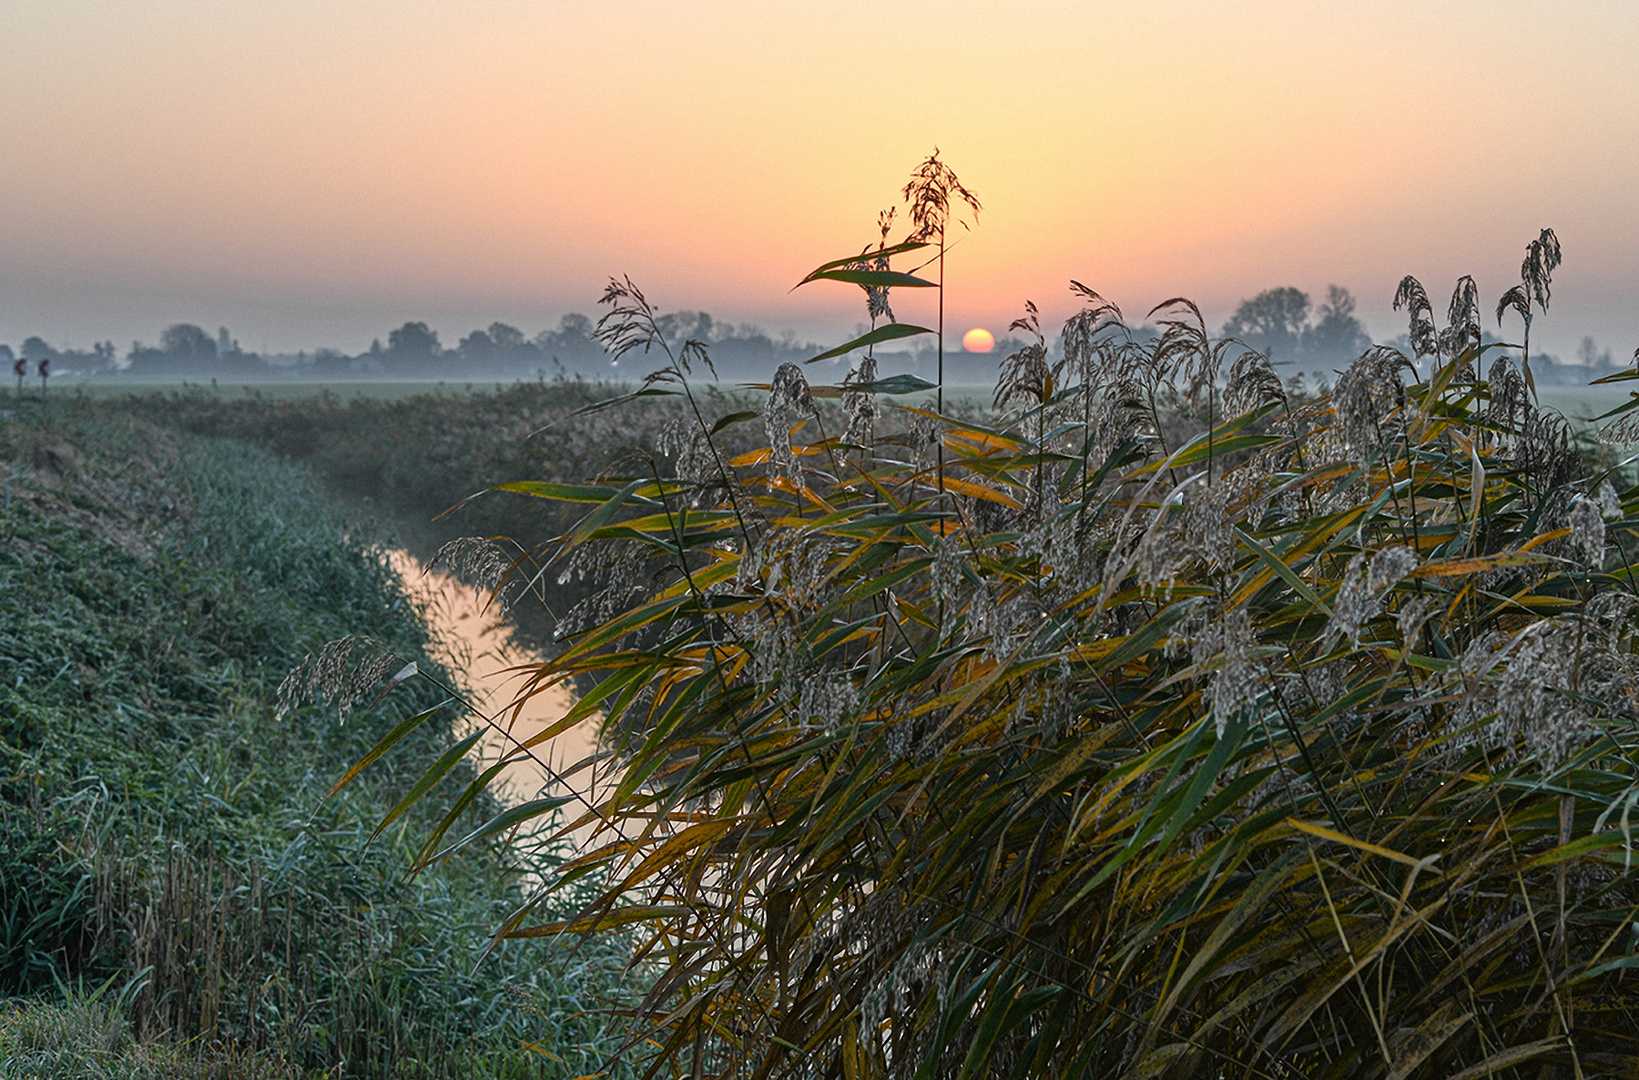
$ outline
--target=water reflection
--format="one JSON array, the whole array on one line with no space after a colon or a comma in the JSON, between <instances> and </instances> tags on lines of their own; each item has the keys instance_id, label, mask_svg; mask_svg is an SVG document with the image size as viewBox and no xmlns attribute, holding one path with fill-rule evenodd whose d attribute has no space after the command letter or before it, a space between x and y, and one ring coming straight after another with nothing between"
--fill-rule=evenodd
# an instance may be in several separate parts
<instances>
[{"instance_id":1,"label":"water reflection","mask_svg":"<svg viewBox=\"0 0 1639 1080\"><path fill-rule=\"evenodd\" d=\"M434 655L456 675L461 688L484 714L496 718L517 740L524 741L562 718L573 702L568 687L558 685L533 695L514 718L510 705L528 676L527 667L542 662L539 653L515 643L508 627L493 608L485 609L486 596L442 570L428 571L413 555L401 549L388 552L389 561L422 611L434 638ZM568 784L593 802L612 777L586 767L564 782L554 779L594 754L600 717L594 716L532 749L537 760L523 759L507 765L490 788L508 805L543 797L571 794ZM513 744L502 731L488 725L472 754L485 765L495 763ZM573 804L565 808L569 819L579 817L585 805Z\"/></svg>"}]
</instances>

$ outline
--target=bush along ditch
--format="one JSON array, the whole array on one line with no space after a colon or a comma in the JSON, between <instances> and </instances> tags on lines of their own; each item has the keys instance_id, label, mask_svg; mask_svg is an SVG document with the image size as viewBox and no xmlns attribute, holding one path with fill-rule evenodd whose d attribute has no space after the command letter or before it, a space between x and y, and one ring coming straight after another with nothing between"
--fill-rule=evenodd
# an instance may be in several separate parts
<instances>
[{"instance_id":1,"label":"bush along ditch","mask_svg":"<svg viewBox=\"0 0 1639 1080\"><path fill-rule=\"evenodd\" d=\"M417 838L450 809L434 801L408 810L372 840L373 827L399 802L406 760L450 755L465 734L426 654L427 632L381 555L350 538L311 475L247 444L179 434L64 403L46 427L13 422L0 430L5 486L0 521L0 992L0 1044L9 1060L74 1072L93 1050L35 1038L40 1032L108 1027L110 1051L139 1076L150 1061L227 1068L234 1075L322 1072L335 1076L534 1076L607 1054L587 1010L619 993L620 950L613 944L549 957L502 949L477 966L493 928L520 904L519 880L552 857L545 849L473 842L432 873L406 878ZM311 648L366 625L329 703L277 711L276 687ZM327 801L333 782L384 733L415 715L427 719L364 779ZM356 692L360 670L399 672L412 660L429 676L378 704ZM461 819L488 820L494 805L480 798ZM457 751L448 772L466 778L472 771Z\"/></svg>"}]
</instances>

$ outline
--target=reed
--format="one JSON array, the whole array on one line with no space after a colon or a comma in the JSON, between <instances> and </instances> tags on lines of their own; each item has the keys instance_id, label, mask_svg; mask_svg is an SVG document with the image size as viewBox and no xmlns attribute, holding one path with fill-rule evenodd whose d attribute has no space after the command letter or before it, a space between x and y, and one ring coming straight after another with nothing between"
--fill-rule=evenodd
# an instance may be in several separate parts
<instances>
[{"instance_id":1,"label":"reed","mask_svg":"<svg viewBox=\"0 0 1639 1080\"><path fill-rule=\"evenodd\" d=\"M1418 357L1374 347L1319 396L1292 393L1248 346L1211 337L1195 306L1179 298L1159 307L1160 337L1137 337L1117 307L1086 286L1055 358L1041 335L1004 365L996 417L983 422L893 403L906 435L829 428L816 402L844 394L893 398L892 379L813 386L794 365L771 382L763 448L726 453L721 432L754 418L693 407L689 450L572 484L512 482L496 490L580 508L578 521L528 550L530 566L589 568L603 597L526 689L578 678L592 686L563 724L606 716L607 751L624 778L573 809L595 838L531 903L598 881L598 891L569 918L521 910L498 927L504 940L633 931L659 977L630 1021L629 1047L658 1046L659 1068L693 1076L961 1077L1446 1077L1627 1075L1639 1068L1639 1021L1624 985L1639 946L1631 821L1639 790L1633 479L1536 404L1507 348L1480 344L1475 283L1459 281L1444 330L1418 281L1399 287ZM646 331L625 282L609 297L621 346L662 351L655 389L687 394L690 364ZM827 263L808 278L878 286L852 259Z\"/></svg>"}]
</instances>

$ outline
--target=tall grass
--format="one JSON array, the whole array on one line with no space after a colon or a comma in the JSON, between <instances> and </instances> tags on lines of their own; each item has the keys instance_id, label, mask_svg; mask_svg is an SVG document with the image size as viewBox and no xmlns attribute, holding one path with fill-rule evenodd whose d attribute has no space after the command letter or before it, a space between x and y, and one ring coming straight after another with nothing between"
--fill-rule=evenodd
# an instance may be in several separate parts
<instances>
[{"instance_id":1,"label":"tall grass","mask_svg":"<svg viewBox=\"0 0 1639 1080\"><path fill-rule=\"evenodd\" d=\"M765 404L769 445L735 455L716 441L744 415L713 415L691 388L703 345L671 353L635 287L611 291L606 341L660 352L656 385L679 395L699 422L677 451L575 484L518 481L499 490L584 508L579 521L531 549L535 565L592 575L604 586L533 686L580 678L595 684L564 724L604 714L624 779L578 809L597 837L536 900L601 879L602 891L570 918L519 912L501 927L513 939L634 930L661 977L632 1020L632 1045L651 1039L677 1075L887 1077L1445 1077L1630 1075L1639 1070L1639 1024L1624 982L1639 953L1639 894L1632 877L1639 746L1632 555L1639 490L1541 407L1512 349L1481 345L1476 287L1460 281L1442 329L1420 282L1400 285L1421 367L1392 349L1374 347L1317 398L1290 393L1261 354L1210 336L1195 305L1174 299L1151 313L1164 332L1141 340L1112 302L1077 283L1085 308L1064 326L1062 356L1029 347L1004 363L998 419L984 424L905 406L909 437L826 426L815 398L887 393L881 382L823 388L782 369Z\"/></svg>"},{"instance_id":2,"label":"tall grass","mask_svg":"<svg viewBox=\"0 0 1639 1080\"><path fill-rule=\"evenodd\" d=\"M273 692L287 670L315 644L367 624L385 649L425 665L426 630L383 558L351 537L312 477L257 448L73 412L55 402L51 429L13 423L0 430L6 489L0 525L0 991L33 1002L0 1024L0 1039L68 1074L97 1047L42 1047L36 1035L60 1021L76 1032L89 1022L72 989L109 980L129 990L104 1020L124 1032L117 1057L136 1076L195 1050L202 1076L213 1060L343 1076L548 1075L565 1066L525 1046L541 1039L539 1014L557 1009L557 1041L541 1048L570 1063L606 1057L597 1018L561 1016L564 1001L618 997L623 954L616 942L552 956L506 950L479 968L472 962L492 927L520 903L519 879L539 870L526 849L474 844L440 870L405 883L414 839L444 813L429 804L369 845L370 828L397 800L405 763L389 757L381 774L325 803L334 777L399 720L437 707L445 695L428 685L339 721L335 708L306 708L278 717ZM411 755L438 754L455 743L453 709L442 709L405 746Z\"/></svg>"}]
</instances>

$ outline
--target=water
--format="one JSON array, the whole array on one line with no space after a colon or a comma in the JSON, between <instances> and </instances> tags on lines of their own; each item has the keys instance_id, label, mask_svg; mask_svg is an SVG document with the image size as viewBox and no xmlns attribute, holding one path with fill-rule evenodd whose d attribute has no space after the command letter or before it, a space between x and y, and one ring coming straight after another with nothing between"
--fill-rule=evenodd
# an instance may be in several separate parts
<instances>
[{"instance_id":1,"label":"water","mask_svg":"<svg viewBox=\"0 0 1639 1080\"><path fill-rule=\"evenodd\" d=\"M493 608L485 610L487 596L440 570L429 571L408 551L392 550L388 559L423 612L434 639L433 653L456 677L474 705L490 720L472 753L476 764L493 765L505 752L561 719L573 704L569 688L559 684L534 695L515 712L510 706L535 667L544 661L539 653L515 643L506 624ZM490 788L508 806L537 798L578 794L594 804L618 776L611 761L598 760L597 734L602 718L595 714L532 750L535 759L524 758L506 766ZM569 820L580 817L587 807L576 801L565 808ZM587 826L568 837L580 847L593 831Z\"/></svg>"}]
</instances>

